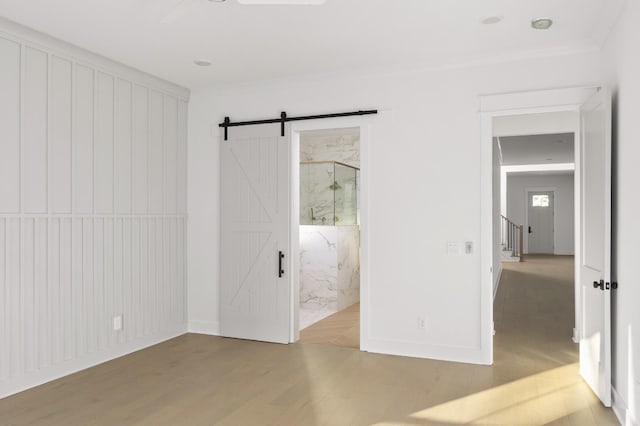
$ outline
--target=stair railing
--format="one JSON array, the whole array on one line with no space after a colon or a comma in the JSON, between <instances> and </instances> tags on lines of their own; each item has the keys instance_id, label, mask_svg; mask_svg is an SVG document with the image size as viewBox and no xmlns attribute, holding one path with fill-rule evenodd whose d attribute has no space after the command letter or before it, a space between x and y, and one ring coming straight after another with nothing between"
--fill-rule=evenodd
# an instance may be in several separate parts
<instances>
[{"instance_id":1,"label":"stair railing","mask_svg":"<svg viewBox=\"0 0 640 426\"><path fill-rule=\"evenodd\" d=\"M501 214L501 236L502 244L505 250L511 251L511 255L514 257L519 257L522 261L523 245L523 225L518 225L506 217Z\"/></svg>"}]
</instances>

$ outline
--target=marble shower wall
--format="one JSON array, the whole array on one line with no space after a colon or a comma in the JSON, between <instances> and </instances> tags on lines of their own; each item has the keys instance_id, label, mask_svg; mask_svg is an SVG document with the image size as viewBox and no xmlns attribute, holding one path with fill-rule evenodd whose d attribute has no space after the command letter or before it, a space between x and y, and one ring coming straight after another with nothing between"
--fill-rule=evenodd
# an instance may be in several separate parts
<instances>
[{"instance_id":1,"label":"marble shower wall","mask_svg":"<svg viewBox=\"0 0 640 426\"><path fill-rule=\"evenodd\" d=\"M300 226L300 301L302 308L309 309L339 311L359 301L360 287L359 242L359 226Z\"/></svg>"},{"instance_id":2,"label":"marble shower wall","mask_svg":"<svg viewBox=\"0 0 640 426\"><path fill-rule=\"evenodd\" d=\"M300 162L317 161L337 161L351 165L360 168L360 137L357 129L342 129L324 133L316 132L310 132L302 133L300 141Z\"/></svg>"},{"instance_id":3,"label":"marble shower wall","mask_svg":"<svg viewBox=\"0 0 640 426\"><path fill-rule=\"evenodd\" d=\"M300 226L300 303L302 307L310 309L338 311L338 277L337 248L338 238L337 227L331 226Z\"/></svg>"},{"instance_id":4,"label":"marble shower wall","mask_svg":"<svg viewBox=\"0 0 640 426\"><path fill-rule=\"evenodd\" d=\"M337 227L338 241L337 247L338 291L337 301L339 311L346 308L360 301L360 283L359 240L360 234L358 225L352 226L341 226Z\"/></svg>"}]
</instances>

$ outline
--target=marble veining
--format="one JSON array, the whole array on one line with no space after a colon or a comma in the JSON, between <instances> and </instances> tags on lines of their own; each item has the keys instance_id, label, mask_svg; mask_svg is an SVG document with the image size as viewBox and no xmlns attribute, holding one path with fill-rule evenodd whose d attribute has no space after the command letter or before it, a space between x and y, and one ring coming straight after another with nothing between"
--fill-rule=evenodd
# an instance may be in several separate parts
<instances>
[{"instance_id":1,"label":"marble veining","mask_svg":"<svg viewBox=\"0 0 640 426\"><path fill-rule=\"evenodd\" d=\"M318 320L347 307L359 301L360 283L359 250L359 226L300 226L300 303L301 311L316 311L316 313L308 312L301 314L300 323L302 328L304 318L305 327L309 325L309 321Z\"/></svg>"},{"instance_id":2,"label":"marble veining","mask_svg":"<svg viewBox=\"0 0 640 426\"><path fill-rule=\"evenodd\" d=\"M360 168L360 137L359 133L320 135L309 132L301 136L300 153L300 161L339 161Z\"/></svg>"}]
</instances>

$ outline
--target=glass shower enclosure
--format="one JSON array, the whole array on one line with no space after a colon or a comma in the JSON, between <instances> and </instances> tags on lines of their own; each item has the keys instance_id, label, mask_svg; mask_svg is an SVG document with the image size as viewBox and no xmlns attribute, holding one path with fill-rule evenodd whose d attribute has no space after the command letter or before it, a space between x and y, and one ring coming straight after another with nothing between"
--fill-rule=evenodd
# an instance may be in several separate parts
<instances>
[{"instance_id":1,"label":"glass shower enclosure","mask_svg":"<svg viewBox=\"0 0 640 426\"><path fill-rule=\"evenodd\" d=\"M325 225L329 226L354 225L359 224L359 168L343 163L335 161L320 161L316 162L300 162L300 225Z\"/></svg>"}]
</instances>

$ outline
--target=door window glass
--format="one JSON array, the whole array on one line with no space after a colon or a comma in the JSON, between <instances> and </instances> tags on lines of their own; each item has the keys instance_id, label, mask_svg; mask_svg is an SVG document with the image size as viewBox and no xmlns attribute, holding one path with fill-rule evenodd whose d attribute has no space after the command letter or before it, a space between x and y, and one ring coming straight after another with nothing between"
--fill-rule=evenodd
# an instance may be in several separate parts
<instances>
[{"instance_id":1,"label":"door window glass","mask_svg":"<svg viewBox=\"0 0 640 426\"><path fill-rule=\"evenodd\" d=\"M549 195L545 194L539 194L537 195L532 195L532 207L548 207L549 205Z\"/></svg>"}]
</instances>

